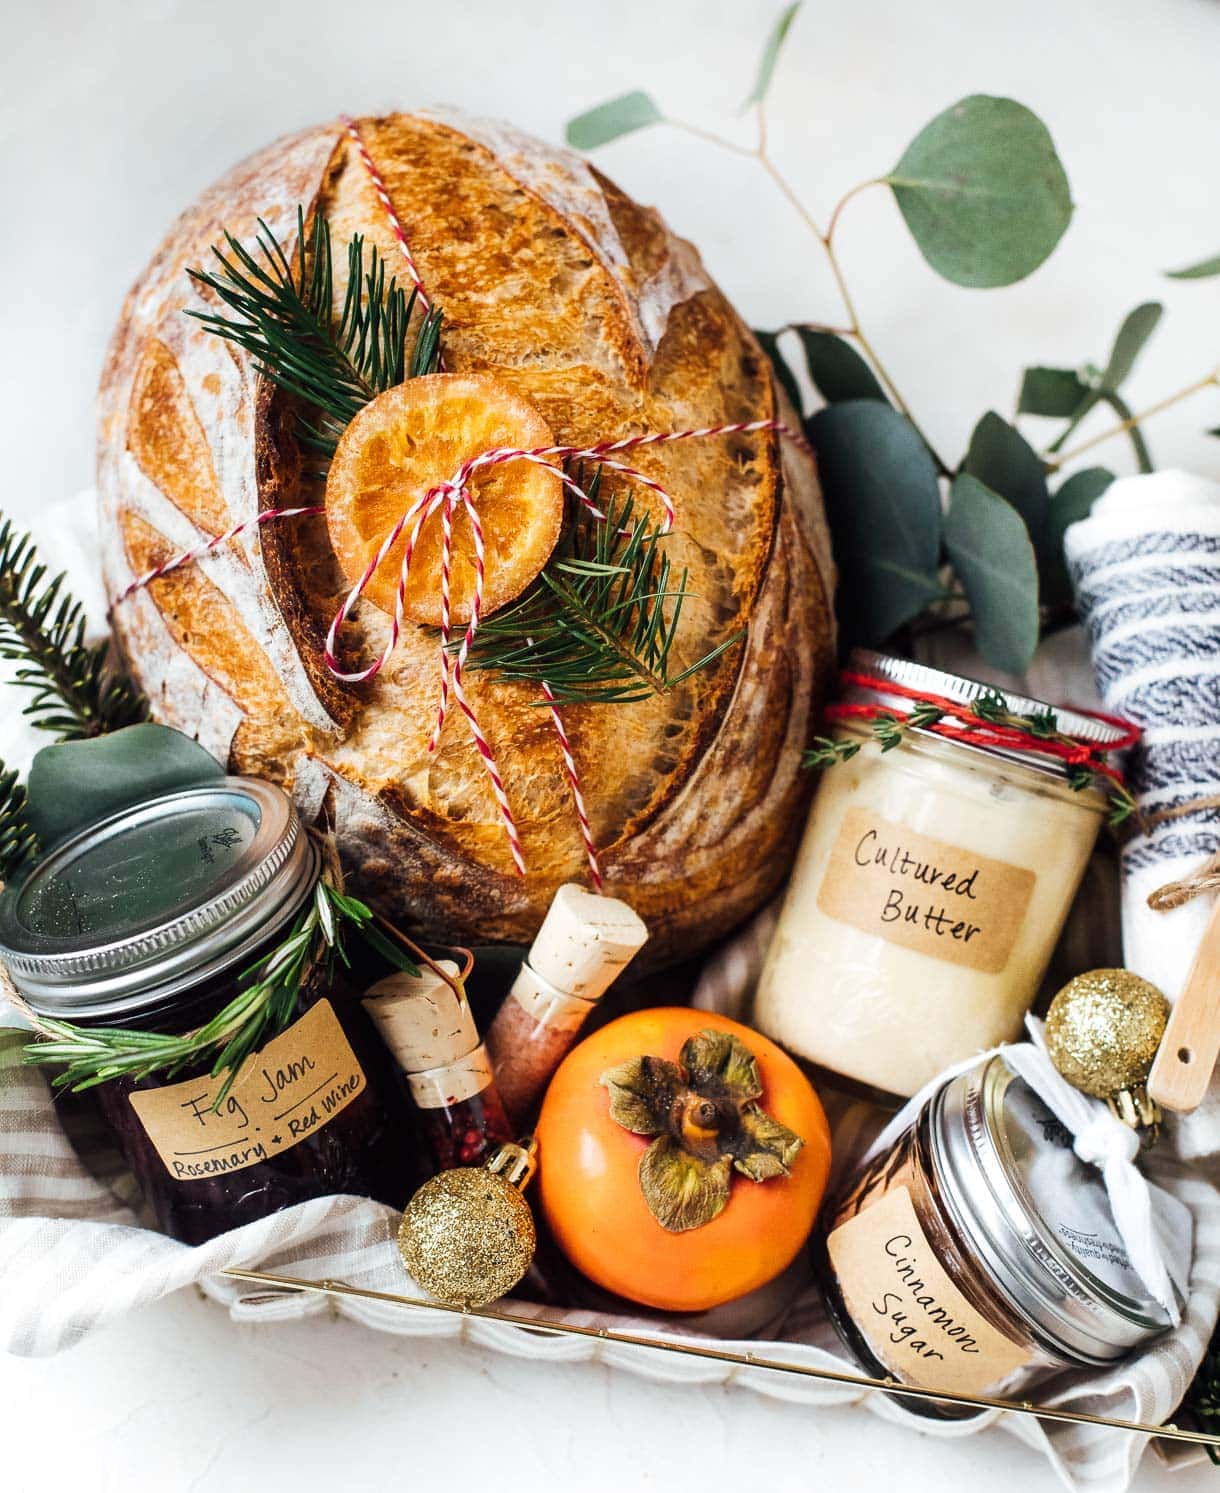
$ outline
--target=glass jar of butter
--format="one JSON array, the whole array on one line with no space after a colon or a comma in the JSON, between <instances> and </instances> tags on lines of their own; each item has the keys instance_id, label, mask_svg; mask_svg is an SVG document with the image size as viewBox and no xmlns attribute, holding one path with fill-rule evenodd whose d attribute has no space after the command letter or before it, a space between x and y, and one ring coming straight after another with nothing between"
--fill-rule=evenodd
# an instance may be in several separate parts
<instances>
[{"instance_id":1,"label":"glass jar of butter","mask_svg":"<svg viewBox=\"0 0 1220 1493\"><path fill-rule=\"evenodd\" d=\"M824 771L756 995L753 1023L796 1055L872 1090L907 1097L953 1063L1015 1037L1037 991L1092 851L1107 805L1097 789L1072 790L1062 763L1050 756L962 744L926 730L907 731L901 744L883 753L864 725L848 721L835 728L838 736L860 742L857 755ZM857 651L849 662L852 670L967 704L989 687L903 660ZM1055 710L1059 730L1102 747L1121 738L1117 729L1090 717ZM907 712L911 703L879 688L847 696ZM1022 716L1049 708L1038 702L1005 694L1009 709Z\"/></svg>"},{"instance_id":2,"label":"glass jar of butter","mask_svg":"<svg viewBox=\"0 0 1220 1493\"><path fill-rule=\"evenodd\" d=\"M1170 1326L1168 1315L1135 1274L1112 1217L1101 1174L1075 1157L1070 1135L1025 1082L1013 1075L1000 1056L992 1056L942 1086L902 1137L854 1176L826 1216L820 1258L826 1302L840 1336L869 1372L921 1387L957 1393L1012 1397L1062 1369L1108 1365ZM1160 1230L1162 1239L1182 1254L1177 1268L1185 1278L1191 1244L1188 1222L1176 1216Z\"/></svg>"},{"instance_id":3,"label":"glass jar of butter","mask_svg":"<svg viewBox=\"0 0 1220 1493\"><path fill-rule=\"evenodd\" d=\"M38 1014L78 1024L180 1034L203 1025L238 994L240 975L273 951L312 895L319 872L319 855L288 796L276 786L254 779L220 777L124 808L73 833L0 894L0 954L21 994ZM296 1203L335 1193L353 1193L400 1207L414 1186L410 1118L379 1041L356 997L333 984L306 981L293 1022L250 1057L217 1113L212 1104L223 1079L200 1069L110 1080L92 1091L163 1232L195 1244Z\"/></svg>"}]
</instances>

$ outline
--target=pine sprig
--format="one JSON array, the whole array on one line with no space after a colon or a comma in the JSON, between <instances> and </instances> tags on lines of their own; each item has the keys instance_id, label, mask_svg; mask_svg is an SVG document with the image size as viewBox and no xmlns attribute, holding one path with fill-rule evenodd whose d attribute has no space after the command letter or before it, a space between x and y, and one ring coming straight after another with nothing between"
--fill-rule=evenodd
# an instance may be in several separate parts
<instances>
[{"instance_id":1,"label":"pine sprig","mask_svg":"<svg viewBox=\"0 0 1220 1493\"><path fill-rule=\"evenodd\" d=\"M300 421L303 442L329 456L343 430L374 397L406 379L438 369L441 312L433 310L423 317L409 355L408 340L418 292L406 292L387 274L385 261L371 245L366 266L363 236L354 235L348 246L347 285L340 317L335 321L333 256L330 223L319 214L307 233L303 208L298 207L297 252L293 261L261 218L257 256L226 231L227 255L219 246L212 249L219 268L215 273L190 270L193 281L216 296L233 315L210 312L188 312L213 333L246 349L261 373L311 408Z\"/></svg>"},{"instance_id":2,"label":"pine sprig","mask_svg":"<svg viewBox=\"0 0 1220 1493\"><path fill-rule=\"evenodd\" d=\"M288 933L274 949L241 975L241 991L198 1030L178 1036L114 1028L84 1028L45 1017L39 1019L40 1040L24 1049L28 1064L62 1067L52 1082L77 1092L122 1077L138 1080L155 1072L169 1076L210 1063L210 1077L226 1075L212 1106L218 1108L229 1092L244 1062L267 1040L285 1029L296 1014L302 989L315 967L332 974L336 961L348 963L343 931L350 927L398 967L417 975L419 969L375 929L372 911L365 904L339 891L324 877L318 880L312 901L298 915Z\"/></svg>"},{"instance_id":3,"label":"pine sprig","mask_svg":"<svg viewBox=\"0 0 1220 1493\"><path fill-rule=\"evenodd\" d=\"M687 570L677 574L664 551L664 533L645 518L633 521L633 499L606 505L604 522L582 510L570 527L565 542L523 597L483 621L471 650L467 668L497 671L505 679L540 685L545 681L558 703L621 703L667 693L727 651L745 634L741 630L680 672L670 672L670 660L684 601L689 597ZM600 474L586 488L596 503Z\"/></svg>"},{"instance_id":4,"label":"pine sprig","mask_svg":"<svg viewBox=\"0 0 1220 1493\"><path fill-rule=\"evenodd\" d=\"M1079 744L1059 731L1056 713L1049 708L1026 715L1011 712L1003 696L988 689L971 703L969 712L984 724L1012 728L1041 739L1074 746ZM883 753L898 747L912 730L933 728L947 713L935 704L916 701L908 715L886 712L861 722ZM1116 828L1138 812L1136 802L1125 784L1087 764L1067 766L1066 774L1069 787L1078 793L1092 788L1103 792L1109 803L1108 823ZM816 737L804 755L804 766L811 768L826 768L848 761L860 751L861 743L849 739Z\"/></svg>"},{"instance_id":5,"label":"pine sprig","mask_svg":"<svg viewBox=\"0 0 1220 1493\"><path fill-rule=\"evenodd\" d=\"M84 608L65 590L63 573L50 579L30 536L16 530L9 520L0 518L0 658L18 663L13 682L31 692L24 712L36 726L66 740L88 738L145 720L148 714L147 702L128 678L108 666L108 644L86 645Z\"/></svg>"},{"instance_id":6,"label":"pine sprig","mask_svg":"<svg viewBox=\"0 0 1220 1493\"><path fill-rule=\"evenodd\" d=\"M27 794L16 771L7 771L0 761L0 882L10 881L13 875L37 849L37 839L26 820Z\"/></svg>"}]
</instances>

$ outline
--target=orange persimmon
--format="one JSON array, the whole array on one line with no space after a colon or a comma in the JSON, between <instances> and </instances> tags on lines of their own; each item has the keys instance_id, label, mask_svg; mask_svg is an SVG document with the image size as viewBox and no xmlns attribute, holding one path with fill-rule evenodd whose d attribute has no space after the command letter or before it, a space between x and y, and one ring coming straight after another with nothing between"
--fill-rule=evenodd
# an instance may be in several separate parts
<instances>
[{"instance_id":1,"label":"orange persimmon","mask_svg":"<svg viewBox=\"0 0 1220 1493\"><path fill-rule=\"evenodd\" d=\"M825 1187L830 1161L830 1135L824 1111L811 1084L787 1055L762 1035L728 1018L688 1008L655 1008L624 1016L584 1040L566 1057L548 1088L536 1131L539 1156L538 1201L555 1241L575 1266L598 1285L631 1300L666 1311L698 1312L735 1299L771 1281L791 1263L808 1239Z\"/></svg>"}]
</instances>

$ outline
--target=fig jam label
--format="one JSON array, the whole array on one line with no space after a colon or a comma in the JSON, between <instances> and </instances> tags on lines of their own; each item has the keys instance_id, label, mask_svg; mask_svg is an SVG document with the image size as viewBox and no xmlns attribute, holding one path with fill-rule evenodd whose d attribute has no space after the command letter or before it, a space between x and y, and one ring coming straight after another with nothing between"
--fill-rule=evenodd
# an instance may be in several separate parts
<instances>
[{"instance_id":1,"label":"fig jam label","mask_svg":"<svg viewBox=\"0 0 1220 1493\"><path fill-rule=\"evenodd\" d=\"M1007 1337L983 1318L952 1281L923 1234L907 1187L899 1186L834 1230L828 1238L829 1258L851 1319L886 1369L902 1381L919 1387L971 1394L982 1393L999 1384L1029 1360L1030 1351Z\"/></svg>"},{"instance_id":2,"label":"fig jam label","mask_svg":"<svg viewBox=\"0 0 1220 1493\"><path fill-rule=\"evenodd\" d=\"M1036 881L1035 872L927 837L857 807L846 813L819 888L817 906L827 916L915 952L991 975L1004 970L1021 928Z\"/></svg>"},{"instance_id":3,"label":"fig jam label","mask_svg":"<svg viewBox=\"0 0 1220 1493\"><path fill-rule=\"evenodd\" d=\"M245 1169L290 1148L327 1125L367 1088L366 1078L329 1001L321 999L295 1023L247 1060L217 1112L211 1108L224 1079L204 1076L157 1089L134 1092L129 1096L134 1112L172 1177L180 1181L209 1178Z\"/></svg>"}]
</instances>

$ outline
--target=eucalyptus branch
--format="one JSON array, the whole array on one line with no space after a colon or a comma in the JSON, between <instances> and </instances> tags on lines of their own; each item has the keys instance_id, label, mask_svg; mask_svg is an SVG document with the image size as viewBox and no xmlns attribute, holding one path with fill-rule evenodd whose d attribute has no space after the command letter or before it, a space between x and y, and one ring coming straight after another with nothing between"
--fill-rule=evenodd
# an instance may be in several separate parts
<instances>
[{"instance_id":1,"label":"eucalyptus branch","mask_svg":"<svg viewBox=\"0 0 1220 1493\"><path fill-rule=\"evenodd\" d=\"M950 470L914 419L908 404L862 327L857 310L833 241L842 210L858 193L881 182L879 178L870 179L855 186L842 197L833 210L827 227L824 231L769 154L765 105L760 99L756 104L757 142L753 148L739 145L715 133L667 116L663 122L718 147L757 161L824 250L849 322L845 328L826 328L837 335L850 336L859 344L897 408L910 422L920 436L942 475L950 476Z\"/></svg>"},{"instance_id":2,"label":"eucalyptus branch","mask_svg":"<svg viewBox=\"0 0 1220 1493\"><path fill-rule=\"evenodd\" d=\"M1043 459L1049 471L1056 471L1067 465L1085 452L1116 436L1135 429L1146 420L1207 388L1220 386L1220 367L1210 373L1101 432L1081 442L1053 458L1044 452Z\"/></svg>"},{"instance_id":3,"label":"eucalyptus branch","mask_svg":"<svg viewBox=\"0 0 1220 1493\"><path fill-rule=\"evenodd\" d=\"M242 974L240 992L201 1028L178 1036L113 1028L86 1029L46 1017L36 1018L41 1040L26 1047L24 1057L29 1064L60 1067L53 1084L78 1092L121 1077L137 1081L155 1072L168 1076L209 1065L209 1076L226 1075L212 1106L218 1110L248 1058L267 1040L285 1029L297 1014L301 993L316 968L331 973L336 962L348 963L343 931L352 929L400 967L416 975L420 971L375 930L371 908L340 891L324 876L318 880L311 903L298 914L285 938Z\"/></svg>"}]
</instances>

